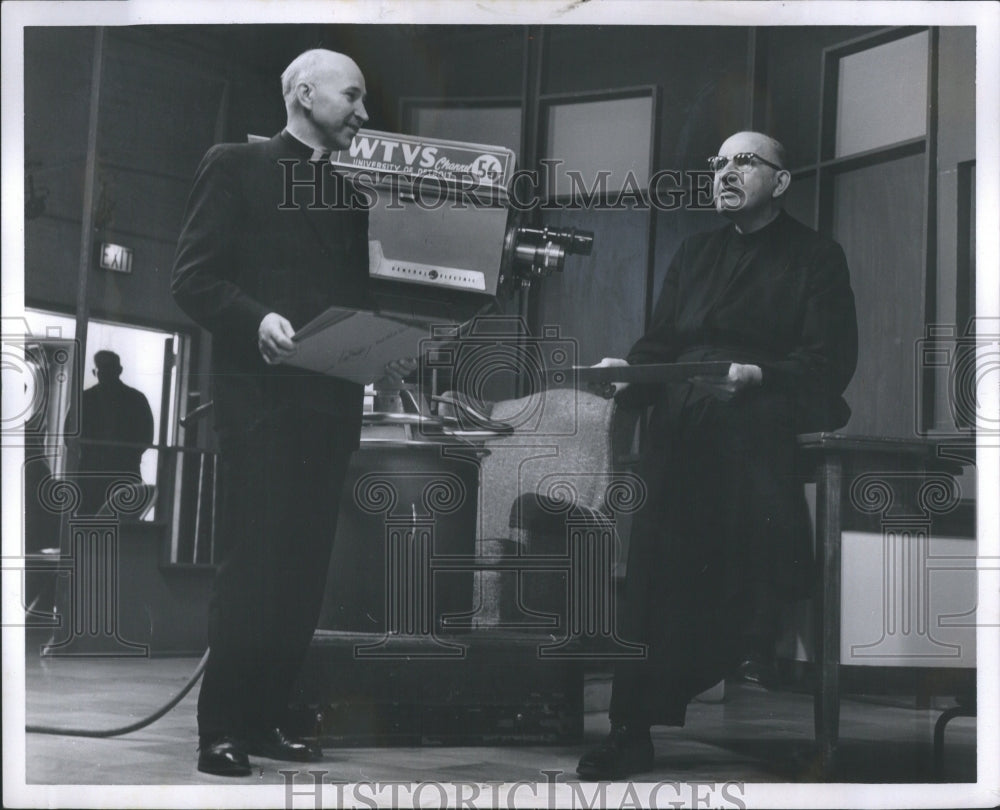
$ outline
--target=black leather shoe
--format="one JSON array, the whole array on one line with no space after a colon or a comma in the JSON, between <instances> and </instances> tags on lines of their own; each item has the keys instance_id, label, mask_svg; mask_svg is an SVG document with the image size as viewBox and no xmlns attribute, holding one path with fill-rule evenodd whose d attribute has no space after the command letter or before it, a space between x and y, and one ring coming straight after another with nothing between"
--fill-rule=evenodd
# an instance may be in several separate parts
<instances>
[{"instance_id":1,"label":"black leather shoe","mask_svg":"<svg viewBox=\"0 0 1000 810\"><path fill-rule=\"evenodd\" d=\"M322 749L317 745L302 740L289 737L278 727L264 731L255 733L247 738L247 750L250 754L267 758L287 761L308 762L313 762L321 760L323 755Z\"/></svg>"},{"instance_id":2,"label":"black leather shoe","mask_svg":"<svg viewBox=\"0 0 1000 810\"><path fill-rule=\"evenodd\" d=\"M209 741L202 741L199 747L198 770L202 772L216 775L237 777L250 775L251 769L247 754L239 742L230 737L219 737Z\"/></svg>"},{"instance_id":3,"label":"black leather shoe","mask_svg":"<svg viewBox=\"0 0 1000 810\"><path fill-rule=\"evenodd\" d=\"M616 780L632 774L644 772L652 769L654 758L654 749L648 729L639 730L623 725L614 727L600 746L584 754L577 767L577 774L586 780Z\"/></svg>"},{"instance_id":4,"label":"black leather shoe","mask_svg":"<svg viewBox=\"0 0 1000 810\"><path fill-rule=\"evenodd\" d=\"M768 689L774 688L777 684L778 680L777 668L773 660L764 655L756 654L749 654L741 661L736 670L736 676L744 682Z\"/></svg>"}]
</instances>

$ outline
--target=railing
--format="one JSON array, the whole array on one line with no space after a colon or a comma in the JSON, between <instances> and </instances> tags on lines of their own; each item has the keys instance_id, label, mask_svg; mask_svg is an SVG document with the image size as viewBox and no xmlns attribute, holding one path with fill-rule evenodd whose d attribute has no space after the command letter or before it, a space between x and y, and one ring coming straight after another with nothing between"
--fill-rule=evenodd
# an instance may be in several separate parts
<instances>
[{"instance_id":1,"label":"railing","mask_svg":"<svg viewBox=\"0 0 1000 810\"><path fill-rule=\"evenodd\" d=\"M164 514L170 516L170 547L169 560L171 564L205 565L215 563L215 543L217 532L219 486L218 481L219 464L217 454L193 448L171 448L161 461L161 480L172 482L172 486L164 487L162 494ZM165 511L169 503L170 512Z\"/></svg>"},{"instance_id":2,"label":"railing","mask_svg":"<svg viewBox=\"0 0 1000 810\"><path fill-rule=\"evenodd\" d=\"M111 516L117 514L124 520L158 524L166 527L168 544L164 556L166 564L193 565L214 564L218 506L218 456L213 452L198 448L92 440L70 439L67 448L71 457L87 448L131 449L142 451L141 473L115 471L113 467L98 470L81 468L79 462L69 465L70 472L62 472L66 467L59 458L39 458L34 463L47 465L47 469L33 474L40 480L39 486L26 488L25 504L28 515L48 511L43 493L47 479L70 486L79 500L76 513ZM52 540L29 538L28 545L53 546ZM124 501L114 493L124 486L132 490ZM119 508L126 500L129 505L127 512ZM32 522L29 518L26 530L31 533Z\"/></svg>"}]
</instances>

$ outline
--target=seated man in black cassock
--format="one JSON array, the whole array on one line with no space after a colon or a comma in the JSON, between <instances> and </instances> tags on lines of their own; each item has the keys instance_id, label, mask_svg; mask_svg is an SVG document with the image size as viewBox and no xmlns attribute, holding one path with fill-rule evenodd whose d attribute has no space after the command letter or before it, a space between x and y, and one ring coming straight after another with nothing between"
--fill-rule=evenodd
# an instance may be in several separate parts
<instances>
[{"instance_id":1,"label":"seated man in black cassock","mask_svg":"<svg viewBox=\"0 0 1000 810\"><path fill-rule=\"evenodd\" d=\"M844 425L850 412L841 396L853 374L857 355L856 313L845 256L839 245L786 215L781 204L790 182L782 144L761 133L740 132L727 139L709 165L715 170L714 191L717 211L731 221L727 227L685 239L669 266L648 332L632 347L626 360L606 358L601 365L723 360L731 362L728 377L680 384L618 386L619 401L654 405L640 470L649 492L631 533L626 579L623 636L648 645L644 660L620 664L616 669L610 709L611 732L603 744L582 756L577 772L587 779L616 779L653 767L652 725L684 725L687 702L756 656L773 650L779 605L805 596L812 582L812 548L802 481L795 476L795 434Z\"/></svg>"}]
</instances>

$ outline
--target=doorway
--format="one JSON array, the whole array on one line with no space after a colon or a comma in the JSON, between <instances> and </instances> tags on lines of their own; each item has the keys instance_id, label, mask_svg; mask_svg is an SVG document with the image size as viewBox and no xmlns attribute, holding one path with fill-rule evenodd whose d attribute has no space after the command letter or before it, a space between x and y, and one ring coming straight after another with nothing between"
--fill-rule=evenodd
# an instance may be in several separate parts
<instances>
[{"instance_id":1,"label":"doorway","mask_svg":"<svg viewBox=\"0 0 1000 810\"><path fill-rule=\"evenodd\" d=\"M50 400L58 403L61 412L53 416L54 424L65 424L71 401L77 401L80 392L97 384L94 356L99 351L111 351L119 356L122 368L121 381L144 395L149 404L153 420L153 445L143 453L140 464L140 474L145 485L156 486L158 482L159 449L174 445L177 435L178 381L178 358L182 356L183 335L146 327L91 318L88 325L87 340L78 365L80 381L68 381L74 390L73 396ZM32 336L52 338L72 339L75 331L75 318L64 314L40 309L25 308L25 317ZM65 453L55 460L54 475L61 476L65 470ZM155 507L143 514L143 520L156 520Z\"/></svg>"}]
</instances>

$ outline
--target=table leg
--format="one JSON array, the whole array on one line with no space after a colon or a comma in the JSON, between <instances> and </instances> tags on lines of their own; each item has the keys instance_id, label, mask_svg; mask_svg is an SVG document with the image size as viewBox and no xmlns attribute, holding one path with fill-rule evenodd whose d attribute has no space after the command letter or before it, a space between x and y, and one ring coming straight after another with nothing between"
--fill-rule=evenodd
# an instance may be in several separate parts
<instances>
[{"instance_id":1,"label":"table leg","mask_svg":"<svg viewBox=\"0 0 1000 810\"><path fill-rule=\"evenodd\" d=\"M832 775L838 739L840 702L839 684L841 617L841 504L843 467L840 457L830 455L822 461L817 480L817 541L821 565L821 591L817 600L817 660L818 680L814 700L814 715L816 739L824 775Z\"/></svg>"}]
</instances>

